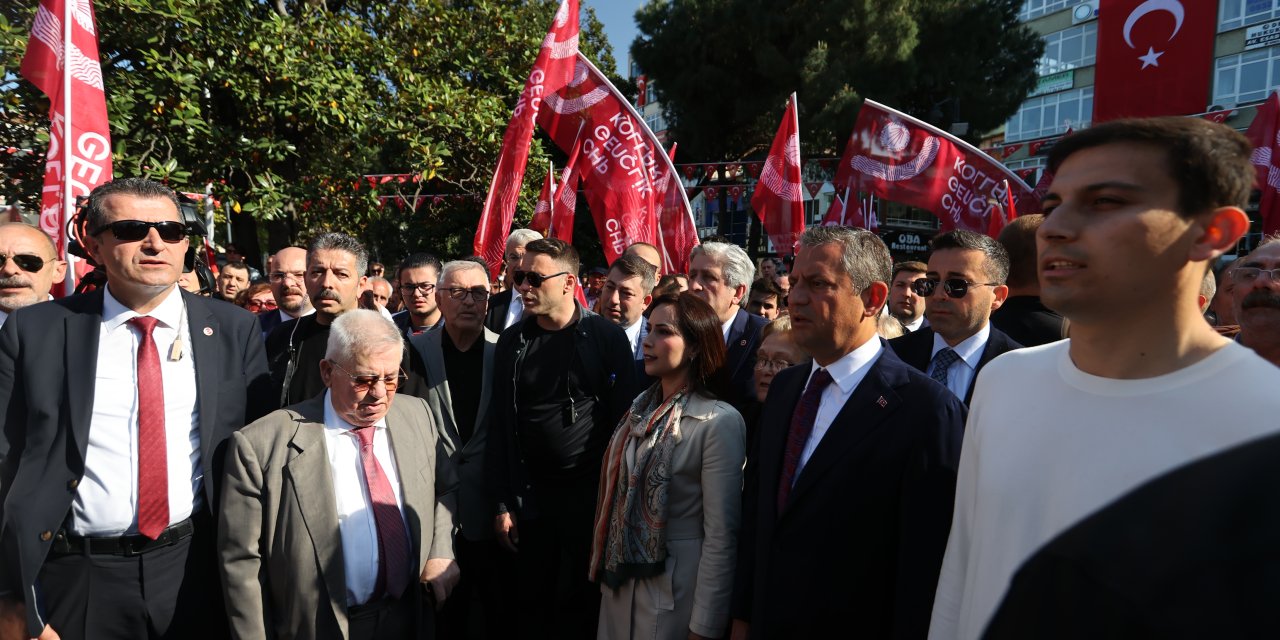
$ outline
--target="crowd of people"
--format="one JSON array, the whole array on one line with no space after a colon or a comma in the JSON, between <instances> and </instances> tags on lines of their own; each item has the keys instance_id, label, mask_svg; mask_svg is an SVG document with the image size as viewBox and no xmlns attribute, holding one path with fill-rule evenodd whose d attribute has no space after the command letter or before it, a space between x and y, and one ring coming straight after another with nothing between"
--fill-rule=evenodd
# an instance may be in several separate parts
<instances>
[{"instance_id":1,"label":"crowd of people","mask_svg":"<svg viewBox=\"0 0 1280 640\"><path fill-rule=\"evenodd\" d=\"M973 638L1261 636L1280 632L1271 610L1280 593L1270 550L1280 525L1270 492L1280 445L1280 299L1280 236L1218 267L1250 227L1244 209L1254 177L1248 142L1229 128L1192 117L1108 122L1073 134L1053 148L1044 213L1018 217L995 238L958 229L934 237L927 261L896 261L876 234L847 227L810 227L797 240L795 261L758 260L730 242L705 241L691 252L688 274L661 273L658 249L638 242L606 268L585 268L573 245L521 228L510 233L499 278L479 258L414 253L387 268L353 236L328 232L270 255L263 276L232 254L206 294L183 267L189 241L172 190L148 180L123 177L96 188L88 199L82 244L108 277L98 290L48 301L67 268L41 229L17 222L0 226L0 639L44 638Z\"/></svg>"}]
</instances>

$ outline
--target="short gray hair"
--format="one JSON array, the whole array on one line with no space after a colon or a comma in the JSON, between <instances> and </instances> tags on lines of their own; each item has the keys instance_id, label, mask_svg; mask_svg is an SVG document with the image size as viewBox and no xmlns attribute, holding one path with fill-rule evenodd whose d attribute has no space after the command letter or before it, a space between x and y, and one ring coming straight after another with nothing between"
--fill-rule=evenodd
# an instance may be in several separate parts
<instances>
[{"instance_id":1,"label":"short gray hair","mask_svg":"<svg viewBox=\"0 0 1280 640\"><path fill-rule=\"evenodd\" d=\"M349 362L359 356L378 352L389 348L403 349L404 343L400 332L393 322L384 318L378 311L355 309L344 313L336 318L331 324L327 341L325 358L331 361Z\"/></svg>"},{"instance_id":2,"label":"short gray hair","mask_svg":"<svg viewBox=\"0 0 1280 640\"><path fill-rule=\"evenodd\" d=\"M363 277L367 272L369 255L363 244L355 238L346 234L334 232L330 232L315 236L307 246L308 259L318 250L340 250L352 254L356 259L356 274Z\"/></svg>"},{"instance_id":3,"label":"short gray hair","mask_svg":"<svg viewBox=\"0 0 1280 640\"><path fill-rule=\"evenodd\" d=\"M721 242L706 242L692 248L691 258L701 255L705 255L715 261L721 269L723 278L726 284L731 287L748 286L753 282L755 274L755 267L746 252L740 247L733 244Z\"/></svg>"},{"instance_id":4,"label":"short gray hair","mask_svg":"<svg viewBox=\"0 0 1280 640\"><path fill-rule=\"evenodd\" d=\"M808 229L802 234L799 241L801 247L813 248L832 243L840 244L842 250L842 263L855 291L862 292L874 282L882 282L887 285L892 279L893 263L890 252L882 240L875 234L863 229L839 226L815 226Z\"/></svg>"},{"instance_id":5,"label":"short gray hair","mask_svg":"<svg viewBox=\"0 0 1280 640\"><path fill-rule=\"evenodd\" d=\"M510 233L506 242L505 248L509 249L514 246L523 246L535 240L543 239L543 235L534 230L522 228L514 230Z\"/></svg>"},{"instance_id":6,"label":"short gray hair","mask_svg":"<svg viewBox=\"0 0 1280 640\"><path fill-rule=\"evenodd\" d=\"M489 282L489 274L487 268L474 260L464 259L450 261L444 264L440 272L437 282L437 288L441 287L448 276L459 271L474 270L479 272L484 275L487 285Z\"/></svg>"}]
</instances>

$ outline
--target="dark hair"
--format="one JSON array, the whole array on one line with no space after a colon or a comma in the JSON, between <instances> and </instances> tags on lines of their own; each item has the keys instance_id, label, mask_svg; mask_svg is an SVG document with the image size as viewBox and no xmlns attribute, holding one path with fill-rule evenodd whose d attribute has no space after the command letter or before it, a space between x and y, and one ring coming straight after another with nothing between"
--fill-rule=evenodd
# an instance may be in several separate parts
<instances>
[{"instance_id":1,"label":"dark hair","mask_svg":"<svg viewBox=\"0 0 1280 640\"><path fill-rule=\"evenodd\" d=\"M919 261L905 261L894 264L891 280L896 278L899 273L904 272L925 274L928 270L927 265Z\"/></svg>"},{"instance_id":2,"label":"dark hair","mask_svg":"<svg viewBox=\"0 0 1280 640\"><path fill-rule=\"evenodd\" d=\"M105 183L93 189L89 196L85 212L85 228L92 234L102 226L106 213L102 208L104 201L111 195L129 195L141 198L165 199L171 201L180 220L181 219L178 197L174 191L163 184L145 178L132 177L128 178L119 178Z\"/></svg>"},{"instance_id":3,"label":"dark hair","mask_svg":"<svg viewBox=\"0 0 1280 640\"><path fill-rule=\"evenodd\" d=\"M712 307L705 301L690 292L685 292L678 294L666 294L654 299L644 314L647 319L658 308L667 304L675 307L676 324L689 352L688 378L690 390L702 392L721 397L726 386L726 353L721 322Z\"/></svg>"},{"instance_id":4,"label":"dark hair","mask_svg":"<svg viewBox=\"0 0 1280 640\"><path fill-rule=\"evenodd\" d=\"M378 275L373 273L375 268L380 269L385 273L385 265L380 262L373 262L369 264L369 272L365 275L370 276Z\"/></svg>"},{"instance_id":5,"label":"dark hair","mask_svg":"<svg viewBox=\"0 0 1280 640\"><path fill-rule=\"evenodd\" d=\"M529 242L525 247L526 253L534 253L548 256L560 265L562 269L575 275L580 271L581 265L579 255L572 245L557 238L544 238Z\"/></svg>"},{"instance_id":6,"label":"dark hair","mask_svg":"<svg viewBox=\"0 0 1280 640\"><path fill-rule=\"evenodd\" d=\"M240 307L245 308L250 299L264 292L270 292L270 286L264 283L253 284L237 293L234 299L233 304Z\"/></svg>"},{"instance_id":7,"label":"dark hair","mask_svg":"<svg viewBox=\"0 0 1280 640\"><path fill-rule=\"evenodd\" d=\"M655 297L668 294L677 294L681 292L681 287L678 278L681 276L688 277L683 274L666 274L659 279L652 292Z\"/></svg>"},{"instance_id":8,"label":"dark hair","mask_svg":"<svg viewBox=\"0 0 1280 640\"><path fill-rule=\"evenodd\" d=\"M1008 223L1000 233L999 241L1007 251L1010 267L1007 283L1015 287L1033 287L1038 285L1038 258L1036 240L1036 233L1044 218L1043 214L1028 214L1016 218Z\"/></svg>"},{"instance_id":9,"label":"dark hair","mask_svg":"<svg viewBox=\"0 0 1280 640\"><path fill-rule=\"evenodd\" d=\"M992 281L1003 285L1008 278L1010 266L1009 255L1003 246L995 239L980 233L961 229L957 229L937 236L931 241L930 245L933 252L950 249L971 250L979 251L984 253L987 276Z\"/></svg>"},{"instance_id":10,"label":"dark hair","mask_svg":"<svg viewBox=\"0 0 1280 640\"><path fill-rule=\"evenodd\" d=\"M764 294L777 297L780 306L783 299L783 293L781 288L774 280L762 277L755 280L752 284L747 297L749 297L754 294Z\"/></svg>"},{"instance_id":11,"label":"dark hair","mask_svg":"<svg viewBox=\"0 0 1280 640\"><path fill-rule=\"evenodd\" d=\"M230 269L234 269L246 272L246 275L249 271L249 267L245 262L241 261L227 261L223 266L223 270Z\"/></svg>"},{"instance_id":12,"label":"dark hair","mask_svg":"<svg viewBox=\"0 0 1280 640\"><path fill-rule=\"evenodd\" d=\"M1067 158L1076 152L1114 143L1134 143L1156 148L1164 152L1168 174L1179 188L1178 203L1181 216L1189 216L1220 206L1245 207L1256 179L1255 167L1251 163L1252 146L1244 136L1227 126L1202 119L1177 117L1114 120L1081 130L1065 137L1051 149L1048 160L1049 171L1056 172Z\"/></svg>"},{"instance_id":13,"label":"dark hair","mask_svg":"<svg viewBox=\"0 0 1280 640\"><path fill-rule=\"evenodd\" d=\"M653 265L635 255L625 254L615 260L608 271L617 270L622 275L628 278L638 276L641 280L641 286L646 295L652 292L655 285L657 268Z\"/></svg>"},{"instance_id":14,"label":"dark hair","mask_svg":"<svg viewBox=\"0 0 1280 640\"><path fill-rule=\"evenodd\" d=\"M307 246L308 262L315 252L321 250L338 250L348 252L356 258L356 275L361 276L367 272L368 258L368 253L363 244L353 237L346 234L335 232L330 232L315 236Z\"/></svg>"},{"instance_id":15,"label":"dark hair","mask_svg":"<svg viewBox=\"0 0 1280 640\"><path fill-rule=\"evenodd\" d=\"M416 252L403 259L398 266L395 273L397 281L405 269L414 269L428 267L434 267L438 276L441 272L443 267L441 260L432 254L424 252ZM489 267L486 264L486 273Z\"/></svg>"}]
</instances>

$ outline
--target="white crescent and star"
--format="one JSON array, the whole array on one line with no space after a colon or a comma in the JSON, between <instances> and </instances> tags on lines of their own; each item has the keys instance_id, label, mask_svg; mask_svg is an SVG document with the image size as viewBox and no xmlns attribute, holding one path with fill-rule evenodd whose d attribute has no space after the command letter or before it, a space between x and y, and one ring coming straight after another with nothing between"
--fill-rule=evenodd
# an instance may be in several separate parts
<instances>
[{"instance_id":1,"label":"white crescent and star","mask_svg":"<svg viewBox=\"0 0 1280 640\"><path fill-rule=\"evenodd\" d=\"M1179 0L1147 0L1134 8L1125 21L1123 33L1124 39L1130 48L1136 48L1132 40L1132 30L1139 20L1149 14L1162 11L1167 12L1173 17L1175 22L1173 31L1169 37L1169 42L1178 34L1185 18L1185 9ZM1147 54L1137 57L1143 64L1142 69L1153 66L1159 67L1158 59L1166 52L1156 50L1149 46Z\"/></svg>"}]
</instances>

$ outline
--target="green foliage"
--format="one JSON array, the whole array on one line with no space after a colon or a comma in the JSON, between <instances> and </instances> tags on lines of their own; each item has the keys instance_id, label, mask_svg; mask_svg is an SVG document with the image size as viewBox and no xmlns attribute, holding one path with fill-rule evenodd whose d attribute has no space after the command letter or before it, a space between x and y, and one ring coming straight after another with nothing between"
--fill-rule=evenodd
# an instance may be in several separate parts
<instances>
[{"instance_id":1,"label":"green foliage","mask_svg":"<svg viewBox=\"0 0 1280 640\"><path fill-rule=\"evenodd\" d=\"M236 220L237 229L253 228L252 219L272 229L271 249L325 230L341 230L365 238L385 260L394 260L414 249L429 249L444 255L467 255L507 122L559 1L554 0L101 0L95 2L117 176L142 175L165 180L181 190L200 191L212 181L216 194L252 220ZM47 100L17 74L36 3L25 1L0 5L0 76L6 143L43 150L47 143ZM30 206L36 206L44 168L38 157L6 159L3 171ZM616 67L600 25L589 8L583 14L582 50L607 70ZM535 139L518 216L528 220L546 166L547 146ZM379 205L378 196L396 196L405 204L424 194L449 194L441 203L417 208ZM370 186L361 174L415 174L417 181Z\"/></svg>"},{"instance_id":2,"label":"green foliage","mask_svg":"<svg viewBox=\"0 0 1280 640\"><path fill-rule=\"evenodd\" d=\"M632 46L632 55L654 84L682 154L687 160L716 160L765 154L789 93L798 92L801 139L807 153L833 154L844 144L864 98L869 97L947 128L954 121L970 122L972 132L995 129L1008 117L1035 83L1035 61L1043 53L1043 44L1036 34L1015 20L1020 0L794 0L784 3L767 0L650 0L636 15L640 36Z\"/></svg>"}]
</instances>

